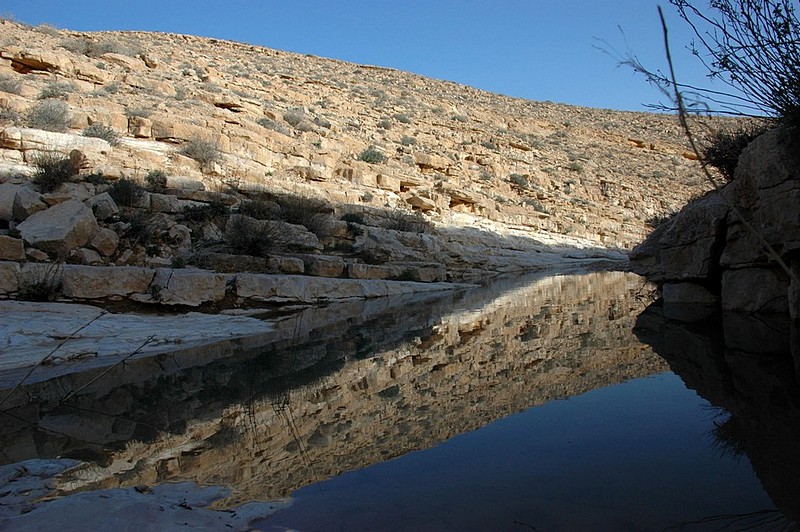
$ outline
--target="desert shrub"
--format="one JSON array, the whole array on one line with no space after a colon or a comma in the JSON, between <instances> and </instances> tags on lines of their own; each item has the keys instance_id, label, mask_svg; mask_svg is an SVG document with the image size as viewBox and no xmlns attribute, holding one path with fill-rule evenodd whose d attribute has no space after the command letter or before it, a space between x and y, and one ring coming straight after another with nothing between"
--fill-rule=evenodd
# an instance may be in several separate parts
<instances>
[{"instance_id":1,"label":"desert shrub","mask_svg":"<svg viewBox=\"0 0 800 532\"><path fill-rule=\"evenodd\" d=\"M110 145L115 146L120 143L120 136L114 129L98 122L93 123L83 130L82 134L86 137L90 137L99 138L107 141Z\"/></svg>"},{"instance_id":2,"label":"desert shrub","mask_svg":"<svg viewBox=\"0 0 800 532\"><path fill-rule=\"evenodd\" d=\"M315 234L321 234L330 221L330 207L328 203L319 199L293 195L280 195L275 198L280 208L280 214L282 219L290 223L302 225Z\"/></svg>"},{"instance_id":3,"label":"desert shrub","mask_svg":"<svg viewBox=\"0 0 800 532\"><path fill-rule=\"evenodd\" d=\"M483 141L479 144L484 147L491 150L497 150L498 146L493 142L489 141Z\"/></svg>"},{"instance_id":4,"label":"desert shrub","mask_svg":"<svg viewBox=\"0 0 800 532\"><path fill-rule=\"evenodd\" d=\"M142 186L134 180L126 177L114 181L108 191L109 194L116 203L121 206L130 207L134 206L140 196L143 194L144 190Z\"/></svg>"},{"instance_id":5,"label":"desert shrub","mask_svg":"<svg viewBox=\"0 0 800 532\"><path fill-rule=\"evenodd\" d=\"M152 192L161 193L167 188L167 176L162 170L151 170L145 175L144 179L147 189Z\"/></svg>"},{"instance_id":6,"label":"desert shrub","mask_svg":"<svg viewBox=\"0 0 800 532\"><path fill-rule=\"evenodd\" d=\"M257 123L264 128L269 129L288 136L291 134L289 130L281 124L273 120L264 117L257 119Z\"/></svg>"},{"instance_id":7,"label":"desert shrub","mask_svg":"<svg viewBox=\"0 0 800 532\"><path fill-rule=\"evenodd\" d=\"M400 141L401 145L405 146L409 146L416 145L418 140L414 137L403 135Z\"/></svg>"},{"instance_id":8,"label":"desert shrub","mask_svg":"<svg viewBox=\"0 0 800 532\"><path fill-rule=\"evenodd\" d=\"M11 108L6 105L0 105L0 122L8 122L13 124L17 124L20 122L21 118L18 112Z\"/></svg>"},{"instance_id":9,"label":"desert shrub","mask_svg":"<svg viewBox=\"0 0 800 532\"><path fill-rule=\"evenodd\" d=\"M0 74L0 91L12 94L20 94L21 90L21 81L17 78L19 77L6 74Z\"/></svg>"},{"instance_id":10,"label":"desert shrub","mask_svg":"<svg viewBox=\"0 0 800 532\"><path fill-rule=\"evenodd\" d=\"M697 38L690 43L689 48L707 70L709 78L717 80L731 89L678 86L684 106L697 111L713 110L742 115L764 115L778 119L787 125L800 125L800 68L797 61L800 56L800 25L793 0L719 0L697 7L690 0L669 0ZM652 70L643 65L636 56L629 55L620 62L631 67L668 95L674 92L672 79L659 70ZM676 110L678 102L673 100L671 108L660 104L655 108Z\"/></svg>"},{"instance_id":11,"label":"desert shrub","mask_svg":"<svg viewBox=\"0 0 800 532\"><path fill-rule=\"evenodd\" d=\"M33 183L38 186L43 193L51 192L58 188L61 184L67 182L76 173L71 161L59 154L49 153L44 153L34 159L33 164L35 168L35 172L33 178Z\"/></svg>"},{"instance_id":12,"label":"desert shrub","mask_svg":"<svg viewBox=\"0 0 800 532\"><path fill-rule=\"evenodd\" d=\"M98 57L106 53L116 53L133 57L137 55L139 51L124 45L114 40L108 39L97 40L89 38L70 38L59 43L59 46L72 52L81 55L85 55L89 57Z\"/></svg>"},{"instance_id":13,"label":"desert shrub","mask_svg":"<svg viewBox=\"0 0 800 532\"><path fill-rule=\"evenodd\" d=\"M350 212L352 213L345 213L339 218L343 221L347 222L348 224L353 223L355 224L366 225L366 221L362 213L356 213Z\"/></svg>"},{"instance_id":14,"label":"desert shrub","mask_svg":"<svg viewBox=\"0 0 800 532\"><path fill-rule=\"evenodd\" d=\"M582 173L584 169L583 165L579 162L577 161L572 161L567 168L571 171L579 173Z\"/></svg>"},{"instance_id":15,"label":"desert shrub","mask_svg":"<svg viewBox=\"0 0 800 532\"><path fill-rule=\"evenodd\" d=\"M41 91L38 96L38 99L42 100L49 99L64 99L71 93L76 91L75 85L69 82L50 82Z\"/></svg>"},{"instance_id":16,"label":"desert shrub","mask_svg":"<svg viewBox=\"0 0 800 532\"><path fill-rule=\"evenodd\" d=\"M225 243L237 253L262 257L267 256L268 252L280 243L280 235L274 226L252 218L240 215L235 215L228 221L224 235Z\"/></svg>"},{"instance_id":17,"label":"desert shrub","mask_svg":"<svg viewBox=\"0 0 800 532\"><path fill-rule=\"evenodd\" d=\"M323 117L315 117L313 123L314 121L314 124L325 129L330 129L332 125L330 121Z\"/></svg>"},{"instance_id":18,"label":"desert shrub","mask_svg":"<svg viewBox=\"0 0 800 532\"><path fill-rule=\"evenodd\" d=\"M193 137L184 144L180 151L180 153L197 161L204 169L210 167L212 164L221 160L221 153L217 144L212 141L198 137Z\"/></svg>"},{"instance_id":19,"label":"desert shrub","mask_svg":"<svg viewBox=\"0 0 800 532\"><path fill-rule=\"evenodd\" d=\"M385 228L401 232L424 233L432 231L432 224L424 218L420 213L409 213L403 210L397 209L388 213L384 225Z\"/></svg>"},{"instance_id":20,"label":"desert shrub","mask_svg":"<svg viewBox=\"0 0 800 532\"><path fill-rule=\"evenodd\" d=\"M183 216L185 220L196 222L205 222L224 219L229 213L229 207L223 203L218 201L213 201L203 205L195 206L188 206L184 208Z\"/></svg>"},{"instance_id":21,"label":"desert shrub","mask_svg":"<svg viewBox=\"0 0 800 532\"><path fill-rule=\"evenodd\" d=\"M527 178L523 175L514 173L509 176L509 181L514 184L522 188L529 188L529 182Z\"/></svg>"},{"instance_id":22,"label":"desert shrub","mask_svg":"<svg viewBox=\"0 0 800 532\"><path fill-rule=\"evenodd\" d=\"M304 120L305 116L304 112L300 110L290 110L283 114L283 117L286 122L295 127L301 123Z\"/></svg>"},{"instance_id":23,"label":"desert shrub","mask_svg":"<svg viewBox=\"0 0 800 532\"><path fill-rule=\"evenodd\" d=\"M152 246L152 243L157 239L158 225L155 215L151 212L145 210L137 209L121 215L121 220L127 223L128 227L125 231L123 236L129 240L131 246L139 244L146 246ZM154 254L152 249L147 251L150 256Z\"/></svg>"},{"instance_id":24,"label":"desert shrub","mask_svg":"<svg viewBox=\"0 0 800 532\"><path fill-rule=\"evenodd\" d=\"M389 129L391 129L392 125L392 124L391 120L387 119L382 119L377 123L377 127L388 130Z\"/></svg>"},{"instance_id":25,"label":"desert shrub","mask_svg":"<svg viewBox=\"0 0 800 532\"><path fill-rule=\"evenodd\" d=\"M65 132L69 127L70 121L69 106L63 101L56 99L47 99L41 101L29 110L27 117L27 124L32 128L55 132Z\"/></svg>"},{"instance_id":26,"label":"desert shrub","mask_svg":"<svg viewBox=\"0 0 800 532\"><path fill-rule=\"evenodd\" d=\"M359 160L372 164L383 163L386 159L385 155L380 151L373 148L367 148L360 153L358 157Z\"/></svg>"},{"instance_id":27,"label":"desert shrub","mask_svg":"<svg viewBox=\"0 0 800 532\"><path fill-rule=\"evenodd\" d=\"M110 182L107 177L101 173L92 173L84 176L84 182L95 184L93 185L106 185Z\"/></svg>"},{"instance_id":28,"label":"desert shrub","mask_svg":"<svg viewBox=\"0 0 800 532\"><path fill-rule=\"evenodd\" d=\"M395 120L396 120L401 123L406 124L407 124L411 123L411 119L408 115L403 113L399 113L394 115Z\"/></svg>"},{"instance_id":29,"label":"desert shrub","mask_svg":"<svg viewBox=\"0 0 800 532\"><path fill-rule=\"evenodd\" d=\"M710 139L708 144L702 151L702 161L706 164L719 170L723 177L730 182L734 177L734 173L740 155L743 150L751 141L765 132L771 125L766 122L761 122L754 124L747 124L733 130L719 130Z\"/></svg>"},{"instance_id":30,"label":"desert shrub","mask_svg":"<svg viewBox=\"0 0 800 532\"><path fill-rule=\"evenodd\" d=\"M251 200L243 201L239 206L239 213L246 216L259 220L274 220L281 217L281 208L279 204L262 199L253 199Z\"/></svg>"},{"instance_id":31,"label":"desert shrub","mask_svg":"<svg viewBox=\"0 0 800 532\"><path fill-rule=\"evenodd\" d=\"M130 118L134 117L143 118L147 118L152 115L152 110L145 108L129 108L125 110L126 117Z\"/></svg>"}]
</instances>

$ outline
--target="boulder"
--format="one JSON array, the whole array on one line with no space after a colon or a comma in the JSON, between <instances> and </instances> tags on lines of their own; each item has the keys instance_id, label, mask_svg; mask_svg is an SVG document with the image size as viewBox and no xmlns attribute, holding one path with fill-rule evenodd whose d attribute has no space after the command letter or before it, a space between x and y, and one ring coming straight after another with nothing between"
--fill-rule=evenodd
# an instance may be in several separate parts
<instances>
[{"instance_id":1,"label":"boulder","mask_svg":"<svg viewBox=\"0 0 800 532\"><path fill-rule=\"evenodd\" d=\"M62 289L65 296L81 299L99 299L111 296L119 296L126 297L135 294L147 294L151 283L155 275L155 270L145 268L128 266L108 267L98 267L75 265L65 265L62 285Z\"/></svg>"},{"instance_id":2,"label":"boulder","mask_svg":"<svg viewBox=\"0 0 800 532\"><path fill-rule=\"evenodd\" d=\"M115 231L107 228L100 228L92 237L89 244L91 248L95 250L105 257L109 257L117 250L119 243L119 237Z\"/></svg>"},{"instance_id":3,"label":"boulder","mask_svg":"<svg viewBox=\"0 0 800 532\"><path fill-rule=\"evenodd\" d=\"M154 302L167 305L184 305L196 307L204 303L221 301L225 296L229 276L203 270L175 269L158 269L150 290L150 298L139 298L139 300Z\"/></svg>"},{"instance_id":4,"label":"boulder","mask_svg":"<svg viewBox=\"0 0 800 532\"><path fill-rule=\"evenodd\" d=\"M753 312L775 313L788 311L788 294L789 282L786 276L774 269L762 268L746 268L742 269L725 271L722 276L722 290L721 297L723 309L732 311Z\"/></svg>"},{"instance_id":5,"label":"boulder","mask_svg":"<svg viewBox=\"0 0 800 532\"><path fill-rule=\"evenodd\" d=\"M90 208L91 208L97 220L104 221L111 219L119 215L119 209L116 203L113 199L107 192L103 192L86 200L84 203Z\"/></svg>"},{"instance_id":6,"label":"boulder","mask_svg":"<svg viewBox=\"0 0 800 532\"><path fill-rule=\"evenodd\" d=\"M24 244L22 240L4 235L0 235L0 260L5 261L24 261L26 257L25 255Z\"/></svg>"},{"instance_id":7,"label":"boulder","mask_svg":"<svg viewBox=\"0 0 800 532\"><path fill-rule=\"evenodd\" d=\"M19 281L20 265L16 262L0 262L0 294L6 294L16 292L19 287Z\"/></svg>"},{"instance_id":8,"label":"boulder","mask_svg":"<svg viewBox=\"0 0 800 532\"><path fill-rule=\"evenodd\" d=\"M47 205L42 199L42 195L29 186L23 186L18 188L13 201L12 210L12 218L16 220L24 220L35 213L47 209Z\"/></svg>"},{"instance_id":9,"label":"boulder","mask_svg":"<svg viewBox=\"0 0 800 532\"><path fill-rule=\"evenodd\" d=\"M9 221L13 219L13 207L16 195L22 185L14 184L9 182L0 184L0 220Z\"/></svg>"},{"instance_id":10,"label":"boulder","mask_svg":"<svg viewBox=\"0 0 800 532\"><path fill-rule=\"evenodd\" d=\"M87 244L98 227L97 222L90 208L77 200L69 200L45 210L36 212L19 224L17 228L25 242L46 252L60 252L78 248Z\"/></svg>"}]
</instances>

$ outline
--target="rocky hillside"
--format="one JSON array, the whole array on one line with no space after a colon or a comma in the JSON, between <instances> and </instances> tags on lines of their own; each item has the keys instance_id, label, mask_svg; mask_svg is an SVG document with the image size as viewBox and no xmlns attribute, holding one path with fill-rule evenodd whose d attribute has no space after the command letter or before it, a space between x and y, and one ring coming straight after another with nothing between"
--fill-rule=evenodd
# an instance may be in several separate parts
<instances>
[{"instance_id":1,"label":"rocky hillside","mask_svg":"<svg viewBox=\"0 0 800 532\"><path fill-rule=\"evenodd\" d=\"M524 269L550 262L535 255L548 251L559 257L613 256L603 250L630 248L650 231L648 222L677 210L704 187L675 121L669 116L582 108L512 98L394 70L272 50L244 44L183 35L134 32L83 33L0 21L0 225L4 260L54 260L66 250L68 262L145 266L195 265L224 272L232 267L217 252L253 255L260 259L247 269L338 277L449 280ZM84 216L81 237L41 235L41 231L22 226L29 217L58 205L68 213L36 223L63 227L65 217ZM28 180L49 170L54 155L70 183L54 183L50 190ZM238 235L255 233L281 243L266 253L257 242L233 240ZM150 240L130 233L143 219L141 211L147 212ZM303 253L299 263L285 260L285 253ZM70 199L92 208L93 220Z\"/></svg>"}]
</instances>

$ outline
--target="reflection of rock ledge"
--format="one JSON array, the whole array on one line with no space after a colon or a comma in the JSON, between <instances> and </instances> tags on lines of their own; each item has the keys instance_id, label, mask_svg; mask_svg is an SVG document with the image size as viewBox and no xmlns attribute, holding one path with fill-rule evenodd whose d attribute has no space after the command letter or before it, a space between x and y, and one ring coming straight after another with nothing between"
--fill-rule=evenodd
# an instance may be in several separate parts
<instances>
[{"instance_id":1,"label":"reflection of rock ledge","mask_svg":"<svg viewBox=\"0 0 800 532\"><path fill-rule=\"evenodd\" d=\"M719 427L718 441L733 452L745 451L765 489L778 507L790 518L800 522L800 446L800 389L796 369L798 359L793 363L790 353L793 336L796 342L797 330L786 317L781 319L757 317L731 313L716 317L701 324L689 326L665 319L659 307L651 306L638 318L635 333L645 342L653 346L657 353L666 359L672 370L682 378L687 385L715 405L728 411L732 416Z\"/></svg>"},{"instance_id":2,"label":"reflection of rock ledge","mask_svg":"<svg viewBox=\"0 0 800 532\"><path fill-rule=\"evenodd\" d=\"M103 454L102 465L88 465L63 481L62 489L110 487L183 480L231 486L235 494L223 506L238 498L271 498L284 495L307 483L431 445L536 404L665 370L663 364L643 348L629 332L640 304L636 298L642 279L626 273L549 277L527 282L513 281L353 321L350 327L331 326L323 344L310 337L294 347L286 346L236 359L226 359L128 387L88 389L75 401L92 406L75 424L75 411L61 407L49 413L44 402L37 407L39 425L64 432L70 427L82 427L75 441L54 438L37 450L29 443L40 437L23 427L1 443L7 459L29 457L21 453L96 456L101 446L136 439L122 450Z\"/></svg>"}]
</instances>

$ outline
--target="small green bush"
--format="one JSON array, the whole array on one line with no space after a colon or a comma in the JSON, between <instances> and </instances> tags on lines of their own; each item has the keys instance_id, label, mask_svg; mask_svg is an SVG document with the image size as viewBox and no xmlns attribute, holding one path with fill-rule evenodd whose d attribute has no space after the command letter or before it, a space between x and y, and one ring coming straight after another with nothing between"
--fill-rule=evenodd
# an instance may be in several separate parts
<instances>
[{"instance_id":1,"label":"small green bush","mask_svg":"<svg viewBox=\"0 0 800 532\"><path fill-rule=\"evenodd\" d=\"M21 81L17 78L19 77L6 74L0 74L0 91L3 92L19 95L21 91Z\"/></svg>"},{"instance_id":2,"label":"small green bush","mask_svg":"<svg viewBox=\"0 0 800 532\"><path fill-rule=\"evenodd\" d=\"M340 220L347 222L348 224L353 223L355 224L366 225L366 221L362 213L346 213L341 216Z\"/></svg>"},{"instance_id":3,"label":"small green bush","mask_svg":"<svg viewBox=\"0 0 800 532\"><path fill-rule=\"evenodd\" d=\"M728 181L733 180L735 169L742 151L753 140L768 130L772 124L766 122L744 125L734 130L722 130L717 132L711 137L708 146L704 148L702 155L703 163L719 170L723 177Z\"/></svg>"},{"instance_id":4,"label":"small green bush","mask_svg":"<svg viewBox=\"0 0 800 532\"><path fill-rule=\"evenodd\" d=\"M411 123L411 118L406 114L401 113L399 114L395 114L394 117L397 121L404 124L408 124Z\"/></svg>"},{"instance_id":5,"label":"small green bush","mask_svg":"<svg viewBox=\"0 0 800 532\"><path fill-rule=\"evenodd\" d=\"M146 174L144 179L148 190L152 192L160 193L164 192L167 187L167 176L162 170L151 170Z\"/></svg>"},{"instance_id":6,"label":"small green bush","mask_svg":"<svg viewBox=\"0 0 800 532\"><path fill-rule=\"evenodd\" d=\"M123 177L113 182L108 192L112 198L119 206L131 207L135 204L144 191L143 187L131 178Z\"/></svg>"},{"instance_id":7,"label":"small green bush","mask_svg":"<svg viewBox=\"0 0 800 532\"><path fill-rule=\"evenodd\" d=\"M0 122L9 122L13 124L18 124L21 120L20 114L13 109L5 105L0 105Z\"/></svg>"},{"instance_id":8,"label":"small green bush","mask_svg":"<svg viewBox=\"0 0 800 532\"><path fill-rule=\"evenodd\" d=\"M41 101L29 110L27 118L27 124L32 128L55 132L65 132L69 127L70 121L69 106L63 101L56 99L47 99Z\"/></svg>"},{"instance_id":9,"label":"small green bush","mask_svg":"<svg viewBox=\"0 0 800 532\"><path fill-rule=\"evenodd\" d=\"M35 158L33 164L36 169L33 178L33 183L38 186L43 193L51 192L58 188L61 184L69 181L72 176L76 173L70 159L66 158L59 154L49 153L44 153Z\"/></svg>"},{"instance_id":10,"label":"small green bush","mask_svg":"<svg viewBox=\"0 0 800 532\"><path fill-rule=\"evenodd\" d=\"M120 141L120 136L114 129L98 122L94 122L82 131L83 136L88 137L99 138L107 141L112 146L118 145Z\"/></svg>"},{"instance_id":11,"label":"small green bush","mask_svg":"<svg viewBox=\"0 0 800 532\"><path fill-rule=\"evenodd\" d=\"M400 141L401 145L405 146L409 146L416 145L418 140L414 137L403 135Z\"/></svg>"},{"instance_id":12,"label":"small green bush","mask_svg":"<svg viewBox=\"0 0 800 532\"><path fill-rule=\"evenodd\" d=\"M156 240L158 230L155 215L151 212L144 210L137 209L130 213L121 216L121 220L127 223L128 227L124 234L125 238L129 239L131 246L140 244L149 248L148 254L153 256L153 244Z\"/></svg>"},{"instance_id":13,"label":"small green bush","mask_svg":"<svg viewBox=\"0 0 800 532\"><path fill-rule=\"evenodd\" d=\"M28 277L23 279L20 286L18 296L20 300L44 302L51 302L56 300L62 288L63 256L59 261L46 265L42 264L33 269Z\"/></svg>"},{"instance_id":14,"label":"small green bush","mask_svg":"<svg viewBox=\"0 0 800 532\"><path fill-rule=\"evenodd\" d=\"M304 226L315 234L320 235L327 226L330 220L330 213L331 209L329 204L323 200L301 196L289 195L280 195L275 198L280 207L281 218L287 222Z\"/></svg>"},{"instance_id":15,"label":"small green bush","mask_svg":"<svg viewBox=\"0 0 800 532\"><path fill-rule=\"evenodd\" d=\"M367 148L361 152L358 158L360 160L372 164L383 163L386 159L385 155L381 152L373 148Z\"/></svg>"},{"instance_id":16,"label":"small green bush","mask_svg":"<svg viewBox=\"0 0 800 532\"><path fill-rule=\"evenodd\" d=\"M277 203L268 201L261 199L255 199L244 201L239 205L239 213L246 216L259 220L274 220L280 218L281 207Z\"/></svg>"},{"instance_id":17,"label":"small green bush","mask_svg":"<svg viewBox=\"0 0 800 532\"><path fill-rule=\"evenodd\" d=\"M145 108L130 108L126 109L125 113L128 118L136 117L141 118L147 118L152 115L152 110Z\"/></svg>"},{"instance_id":18,"label":"small green bush","mask_svg":"<svg viewBox=\"0 0 800 532\"><path fill-rule=\"evenodd\" d=\"M209 168L212 164L221 160L221 153L218 146L215 142L197 137L193 137L181 148L180 153L197 161L203 169Z\"/></svg>"}]
</instances>

